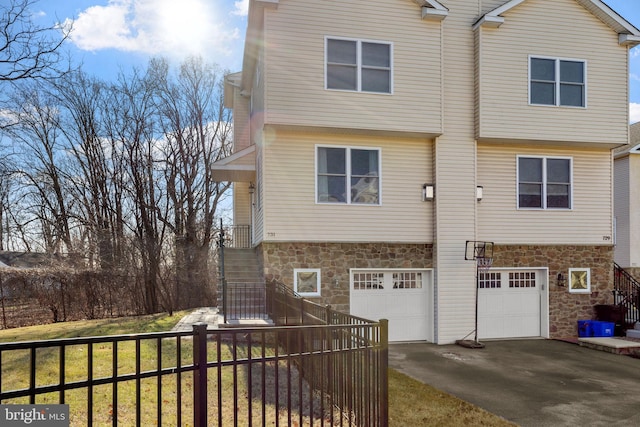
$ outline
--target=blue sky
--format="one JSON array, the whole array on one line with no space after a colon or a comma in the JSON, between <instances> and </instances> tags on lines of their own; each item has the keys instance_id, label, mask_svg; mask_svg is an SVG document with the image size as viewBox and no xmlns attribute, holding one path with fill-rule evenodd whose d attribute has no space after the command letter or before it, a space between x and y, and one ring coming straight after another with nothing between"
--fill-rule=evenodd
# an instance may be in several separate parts
<instances>
[{"instance_id":1,"label":"blue sky","mask_svg":"<svg viewBox=\"0 0 640 427\"><path fill-rule=\"evenodd\" d=\"M74 30L71 42L67 47L76 61L82 61L85 71L98 77L106 79L114 79L120 69L127 71L133 66L145 66L149 58L155 55L165 56L177 63L190 54L198 54L225 69L236 71L241 70L243 45L247 19L248 0L41 0L35 4L34 19L43 25L75 19ZM630 82L631 122L640 121L640 47L632 50L630 62ZM640 29L640 0L604 0L608 5L635 26Z\"/></svg>"}]
</instances>

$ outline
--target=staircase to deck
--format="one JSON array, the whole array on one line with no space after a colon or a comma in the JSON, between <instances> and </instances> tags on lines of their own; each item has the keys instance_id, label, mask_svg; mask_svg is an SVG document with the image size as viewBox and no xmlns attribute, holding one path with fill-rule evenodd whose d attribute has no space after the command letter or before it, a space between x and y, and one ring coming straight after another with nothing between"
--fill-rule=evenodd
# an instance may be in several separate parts
<instances>
[{"instance_id":1,"label":"staircase to deck","mask_svg":"<svg viewBox=\"0 0 640 427\"><path fill-rule=\"evenodd\" d=\"M616 263L614 263L614 304L622 308L625 318L625 323L624 327L627 337L640 338L640 282Z\"/></svg>"},{"instance_id":2,"label":"staircase to deck","mask_svg":"<svg viewBox=\"0 0 640 427\"><path fill-rule=\"evenodd\" d=\"M258 260L255 249L224 248L224 276L226 283L226 288L221 286L218 302L218 306L226 321L235 321L257 319L267 319L266 308L266 291L264 279Z\"/></svg>"}]
</instances>

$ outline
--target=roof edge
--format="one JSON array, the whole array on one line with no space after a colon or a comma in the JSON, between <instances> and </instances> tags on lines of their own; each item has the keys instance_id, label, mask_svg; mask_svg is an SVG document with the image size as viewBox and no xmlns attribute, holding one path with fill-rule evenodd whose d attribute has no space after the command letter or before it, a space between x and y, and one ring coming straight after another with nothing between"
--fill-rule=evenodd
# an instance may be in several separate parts
<instances>
[{"instance_id":1,"label":"roof edge","mask_svg":"<svg viewBox=\"0 0 640 427\"><path fill-rule=\"evenodd\" d=\"M640 30L633 25L601 0L575 0L619 34L619 45L632 47L640 44ZM526 1L527 0L510 0L482 16L473 26L474 30L479 27L496 28L504 23L504 17L500 16ZM592 9L595 9L604 15L600 16Z\"/></svg>"}]
</instances>

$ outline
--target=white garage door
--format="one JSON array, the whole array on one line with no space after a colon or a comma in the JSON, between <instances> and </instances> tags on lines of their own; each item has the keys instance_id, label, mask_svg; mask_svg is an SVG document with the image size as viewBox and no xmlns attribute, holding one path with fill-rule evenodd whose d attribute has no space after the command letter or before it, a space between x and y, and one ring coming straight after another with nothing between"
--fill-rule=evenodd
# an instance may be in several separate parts
<instances>
[{"instance_id":1,"label":"white garage door","mask_svg":"<svg viewBox=\"0 0 640 427\"><path fill-rule=\"evenodd\" d=\"M431 291L432 287L431 272L427 270L368 270L352 269L351 273L350 310L351 314L372 320L389 319L389 341L414 341L423 340L432 341L432 320L433 316Z\"/></svg>"},{"instance_id":2,"label":"white garage door","mask_svg":"<svg viewBox=\"0 0 640 427\"><path fill-rule=\"evenodd\" d=\"M536 337L541 336L542 308L544 281L546 275L544 270L511 270L497 271L492 269L485 273L480 273L478 279L478 339L503 338Z\"/></svg>"}]
</instances>

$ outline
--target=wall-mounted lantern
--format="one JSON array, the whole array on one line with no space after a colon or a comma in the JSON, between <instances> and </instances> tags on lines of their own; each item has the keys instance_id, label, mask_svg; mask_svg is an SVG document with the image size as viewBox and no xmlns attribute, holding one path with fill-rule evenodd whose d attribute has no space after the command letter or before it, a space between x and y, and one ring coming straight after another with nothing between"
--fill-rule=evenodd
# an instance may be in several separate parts
<instances>
[{"instance_id":1,"label":"wall-mounted lantern","mask_svg":"<svg viewBox=\"0 0 640 427\"><path fill-rule=\"evenodd\" d=\"M476 198L478 202L482 200L483 196L483 186L477 186L476 189Z\"/></svg>"},{"instance_id":2,"label":"wall-mounted lantern","mask_svg":"<svg viewBox=\"0 0 640 427\"><path fill-rule=\"evenodd\" d=\"M558 287L565 287L566 285L566 278L562 273L558 273L557 276L557 282L556 282Z\"/></svg>"}]
</instances>

